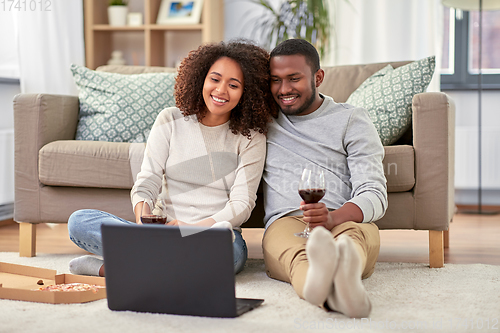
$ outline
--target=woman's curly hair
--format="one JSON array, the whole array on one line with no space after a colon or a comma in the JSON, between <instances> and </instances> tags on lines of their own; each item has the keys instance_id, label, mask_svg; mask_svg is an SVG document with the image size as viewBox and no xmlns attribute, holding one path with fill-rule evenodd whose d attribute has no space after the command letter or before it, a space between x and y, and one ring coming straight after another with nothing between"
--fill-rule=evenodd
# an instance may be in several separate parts
<instances>
[{"instance_id":1,"label":"woman's curly hair","mask_svg":"<svg viewBox=\"0 0 500 333\"><path fill-rule=\"evenodd\" d=\"M270 73L269 64L269 53L265 50L246 40L239 39L227 43L223 42L203 45L192 51L184 58L179 67L175 85L175 95L176 105L185 116L196 114L199 121L205 116L207 111L202 92L205 79L211 66L222 57L227 57L237 62L240 66L243 73L244 87L242 96L237 106L231 111L229 127L234 134L240 133L249 138L251 129L266 134L267 126L272 116L277 117L278 107L270 91L269 82Z\"/></svg>"}]
</instances>

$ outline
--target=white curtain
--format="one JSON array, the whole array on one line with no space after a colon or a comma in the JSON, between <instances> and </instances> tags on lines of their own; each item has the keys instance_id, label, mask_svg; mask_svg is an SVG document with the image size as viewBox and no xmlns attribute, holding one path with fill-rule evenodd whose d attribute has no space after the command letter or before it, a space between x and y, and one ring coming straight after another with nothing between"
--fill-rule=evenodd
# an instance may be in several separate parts
<instances>
[{"instance_id":1,"label":"white curtain","mask_svg":"<svg viewBox=\"0 0 500 333\"><path fill-rule=\"evenodd\" d=\"M14 11L14 29L17 29L20 79L22 93L45 93L74 95L78 93L70 71L70 65L74 63L80 65L85 65L83 13L83 0L53 0L50 7L50 11L43 10L29 11Z\"/></svg>"},{"instance_id":2,"label":"white curtain","mask_svg":"<svg viewBox=\"0 0 500 333\"><path fill-rule=\"evenodd\" d=\"M19 63L18 58L17 35L17 28L14 24L14 18L11 12L0 10L0 34L0 78L17 79L19 78Z\"/></svg>"},{"instance_id":3,"label":"white curtain","mask_svg":"<svg viewBox=\"0 0 500 333\"><path fill-rule=\"evenodd\" d=\"M440 0L329 0L335 26L335 34L332 38L331 56L323 62L328 65L340 65L395 61L418 60L432 55L436 55L436 69L428 91L439 91L440 79L439 70L442 56L443 10Z\"/></svg>"}]
</instances>

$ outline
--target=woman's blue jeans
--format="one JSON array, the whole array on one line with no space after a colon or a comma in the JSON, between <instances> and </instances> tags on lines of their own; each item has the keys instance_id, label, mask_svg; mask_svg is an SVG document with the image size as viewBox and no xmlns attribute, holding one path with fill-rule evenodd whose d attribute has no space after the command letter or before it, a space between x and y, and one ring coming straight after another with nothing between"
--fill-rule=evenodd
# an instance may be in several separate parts
<instances>
[{"instance_id":1,"label":"woman's blue jeans","mask_svg":"<svg viewBox=\"0 0 500 333\"><path fill-rule=\"evenodd\" d=\"M111 224L136 224L108 213L98 210L86 209L74 212L69 218L68 223L69 237L77 246L91 253L102 256L102 246L101 225L105 222ZM239 231L233 230L235 236L235 240L233 244L234 270L236 274L242 271L248 256L248 252L246 243Z\"/></svg>"}]
</instances>

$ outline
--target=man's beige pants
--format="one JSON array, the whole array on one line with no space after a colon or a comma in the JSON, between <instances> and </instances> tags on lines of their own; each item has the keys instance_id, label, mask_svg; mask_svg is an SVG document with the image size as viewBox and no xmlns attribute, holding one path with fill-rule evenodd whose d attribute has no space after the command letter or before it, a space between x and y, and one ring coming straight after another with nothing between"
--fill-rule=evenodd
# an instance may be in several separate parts
<instances>
[{"instance_id":1,"label":"man's beige pants","mask_svg":"<svg viewBox=\"0 0 500 333\"><path fill-rule=\"evenodd\" d=\"M303 220L303 216L289 216L278 219L271 224L265 232L263 239L263 251L267 275L272 278L291 283L297 294L303 299L303 287L305 282L307 271L309 266L306 254L306 238L300 238L293 234L303 231L306 224ZM380 245L379 229L375 223L367 223L345 222L331 229L332 237L336 238L342 234L349 236L354 242L362 259L364 265L364 269L361 278L368 278L373 272L378 257Z\"/></svg>"}]
</instances>

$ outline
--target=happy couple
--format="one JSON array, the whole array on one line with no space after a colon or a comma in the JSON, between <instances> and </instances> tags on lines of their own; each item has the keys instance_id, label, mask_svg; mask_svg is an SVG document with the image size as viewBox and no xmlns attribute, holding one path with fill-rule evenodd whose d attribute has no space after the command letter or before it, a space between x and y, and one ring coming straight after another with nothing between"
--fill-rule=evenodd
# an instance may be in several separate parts
<instances>
[{"instance_id":1,"label":"happy couple","mask_svg":"<svg viewBox=\"0 0 500 333\"><path fill-rule=\"evenodd\" d=\"M68 222L70 238L76 245L96 255L102 256L101 223L141 223L140 215L143 207L160 195L163 176L166 180L165 198L168 225L187 226L225 227L233 230L234 273L242 271L248 254L246 244L241 235L241 226L249 217L255 205L256 193L262 177L264 183L265 231L262 243L268 277L291 283L298 296L314 305L352 317L367 317L371 310L371 303L361 280L373 274L380 247L379 231L374 222L383 216L387 208L386 182L382 164L384 149L366 110L337 102L317 91L324 78L317 50L309 42L299 39L291 39L281 43L270 53L248 41L237 41L204 45L190 52L179 67L175 87L176 107L165 108L158 116L148 138L141 170L130 194L137 221L127 221L105 212L94 210L80 210L72 214ZM296 184L304 167L322 171L326 190L320 202L305 201L299 202ZM73 274L104 275L104 262L96 256L84 256L70 261L70 270ZM308 238L296 237L308 223L312 230ZM332 169L332 165L344 165L348 167Z\"/></svg>"}]
</instances>

